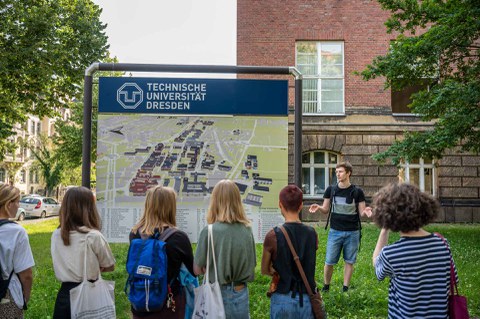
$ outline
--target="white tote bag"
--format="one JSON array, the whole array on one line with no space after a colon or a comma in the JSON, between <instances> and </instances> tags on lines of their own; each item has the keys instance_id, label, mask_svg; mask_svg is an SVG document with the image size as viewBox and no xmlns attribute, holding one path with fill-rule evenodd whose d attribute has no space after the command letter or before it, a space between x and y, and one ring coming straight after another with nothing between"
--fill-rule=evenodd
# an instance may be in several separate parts
<instances>
[{"instance_id":1,"label":"white tote bag","mask_svg":"<svg viewBox=\"0 0 480 319\"><path fill-rule=\"evenodd\" d=\"M212 225L208 225L207 255L206 270L202 285L195 289L195 304L192 318L199 319L205 318L208 319L222 319L226 318L224 308L218 277L215 258ZM210 284L209 277L209 265L210 245L212 249L212 254L215 276L215 282Z\"/></svg>"},{"instance_id":2,"label":"white tote bag","mask_svg":"<svg viewBox=\"0 0 480 319\"><path fill-rule=\"evenodd\" d=\"M70 290L71 318L74 319L95 319L99 318L106 319L116 319L114 296L114 281L106 281L102 279L100 270L99 273L98 280L92 283L87 280L87 275L86 271L87 265L87 256L88 242L86 237L85 240L85 248L83 281L80 285Z\"/></svg>"}]
</instances>

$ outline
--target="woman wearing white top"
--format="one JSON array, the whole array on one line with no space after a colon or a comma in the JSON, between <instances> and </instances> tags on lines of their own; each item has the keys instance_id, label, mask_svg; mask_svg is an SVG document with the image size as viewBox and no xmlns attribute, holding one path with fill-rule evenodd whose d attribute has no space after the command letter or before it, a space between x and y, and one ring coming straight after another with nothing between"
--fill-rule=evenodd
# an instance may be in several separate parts
<instances>
[{"instance_id":1,"label":"woman wearing white top","mask_svg":"<svg viewBox=\"0 0 480 319\"><path fill-rule=\"evenodd\" d=\"M60 209L60 227L52 233L51 251L56 278L62 282L55 304L53 319L70 318L70 290L82 283L85 248L85 241L87 241L87 278L91 281L97 280L99 272L114 271L115 260L108 244L100 230L100 218L96 208L94 195L87 187L77 187L67 190Z\"/></svg>"},{"instance_id":2,"label":"woman wearing white top","mask_svg":"<svg viewBox=\"0 0 480 319\"><path fill-rule=\"evenodd\" d=\"M15 217L17 211L19 207L20 193L18 189L7 184L2 184L0 187L0 219L3 223L0 229L0 263L2 266L1 274L3 279L11 278L8 287L6 294L1 300L0 307L0 318L23 318L23 312L30 297L31 289L33 280L32 269L34 262L27 234L23 227L13 222L8 222L9 218Z\"/></svg>"}]
</instances>

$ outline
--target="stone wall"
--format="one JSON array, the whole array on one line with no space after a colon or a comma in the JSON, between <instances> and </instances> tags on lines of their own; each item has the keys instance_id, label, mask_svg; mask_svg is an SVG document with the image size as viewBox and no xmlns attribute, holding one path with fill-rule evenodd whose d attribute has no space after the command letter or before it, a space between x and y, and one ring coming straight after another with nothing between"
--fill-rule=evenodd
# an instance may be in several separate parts
<instances>
[{"instance_id":1,"label":"stone wall","mask_svg":"<svg viewBox=\"0 0 480 319\"><path fill-rule=\"evenodd\" d=\"M317 150L325 150L339 153L341 160L349 161L353 166L352 182L364 190L368 204L371 200L371 197L382 187L389 183L398 181L398 168L391 164L380 164L372 159L372 155L384 150L398 138L401 138L401 134L392 134L363 132L359 134L352 134L348 132L328 133L312 133L302 135L302 153ZM480 156L461 153L457 150L449 150L447 155L437 162L436 176L437 186L437 196L442 205L441 212L437 218L437 222L480 222ZM314 199L305 199L305 206L302 216L305 221L325 221L326 216L319 213L313 214L308 213L308 206L313 203L323 201ZM290 140L289 182L293 182L293 136Z\"/></svg>"}]
</instances>

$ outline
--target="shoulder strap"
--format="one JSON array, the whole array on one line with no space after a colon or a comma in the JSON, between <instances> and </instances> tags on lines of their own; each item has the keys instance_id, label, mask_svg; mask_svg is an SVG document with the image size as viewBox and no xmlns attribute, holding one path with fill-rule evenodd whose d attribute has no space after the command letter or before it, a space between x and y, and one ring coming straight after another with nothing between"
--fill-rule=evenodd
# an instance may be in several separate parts
<instances>
[{"instance_id":1,"label":"shoulder strap","mask_svg":"<svg viewBox=\"0 0 480 319\"><path fill-rule=\"evenodd\" d=\"M457 284L455 278L455 272L453 262L451 255L451 251L446 241L446 240L440 233L436 232L434 234L440 238L441 238L445 245L450 255L450 294L453 295L458 295L458 289Z\"/></svg>"},{"instance_id":2,"label":"shoulder strap","mask_svg":"<svg viewBox=\"0 0 480 319\"><path fill-rule=\"evenodd\" d=\"M159 239L165 242L167 241L167 239L177 231L177 229L173 227L169 227L163 231L160 235Z\"/></svg>"},{"instance_id":3,"label":"shoulder strap","mask_svg":"<svg viewBox=\"0 0 480 319\"><path fill-rule=\"evenodd\" d=\"M7 219L4 219L0 220L0 226L1 226L8 223L12 223L17 224L13 221L11 221Z\"/></svg>"},{"instance_id":4,"label":"shoulder strap","mask_svg":"<svg viewBox=\"0 0 480 319\"><path fill-rule=\"evenodd\" d=\"M282 232L283 233L291 252L294 258L294 260L297 266L302 279L305 286L309 295L310 296L314 295L313 294L312 290L309 284L298 256L293 245L287 232L283 226L279 226L279 228Z\"/></svg>"},{"instance_id":5,"label":"shoulder strap","mask_svg":"<svg viewBox=\"0 0 480 319\"><path fill-rule=\"evenodd\" d=\"M17 224L13 221L11 221L7 219L2 219L4 220L0 220L0 226L1 226L8 223L12 223ZM8 288L11 279L14 272L14 270L13 268L7 280L6 281L6 285ZM3 276L1 273L0 275L2 277L1 279L3 280Z\"/></svg>"},{"instance_id":6,"label":"shoulder strap","mask_svg":"<svg viewBox=\"0 0 480 319\"><path fill-rule=\"evenodd\" d=\"M356 199L356 198L358 194L358 188L355 184L351 184L351 185L353 188L350 193L352 197L355 202L355 205L357 214L359 214L358 207L358 203Z\"/></svg>"},{"instance_id":7,"label":"shoulder strap","mask_svg":"<svg viewBox=\"0 0 480 319\"><path fill-rule=\"evenodd\" d=\"M337 185L332 185L330 186L331 188L330 205L329 210L325 227L325 230L327 230L329 223L332 211L332 210L334 203L334 198Z\"/></svg>"}]
</instances>

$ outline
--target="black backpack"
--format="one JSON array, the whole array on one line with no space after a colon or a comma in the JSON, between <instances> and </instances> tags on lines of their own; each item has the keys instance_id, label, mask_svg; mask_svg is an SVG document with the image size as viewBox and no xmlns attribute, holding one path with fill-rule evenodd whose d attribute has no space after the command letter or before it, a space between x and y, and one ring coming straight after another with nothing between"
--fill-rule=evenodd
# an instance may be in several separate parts
<instances>
[{"instance_id":1,"label":"black backpack","mask_svg":"<svg viewBox=\"0 0 480 319\"><path fill-rule=\"evenodd\" d=\"M1 269L0 278L0 299L4 298L8 289L11 278L14 272L14 270L12 270L8 278L9 279L3 279L3 267L0 262L0 271ZM1 226L8 223L15 223L15 222L8 220L4 219L6 220L0 220L0 226Z\"/></svg>"}]
</instances>

